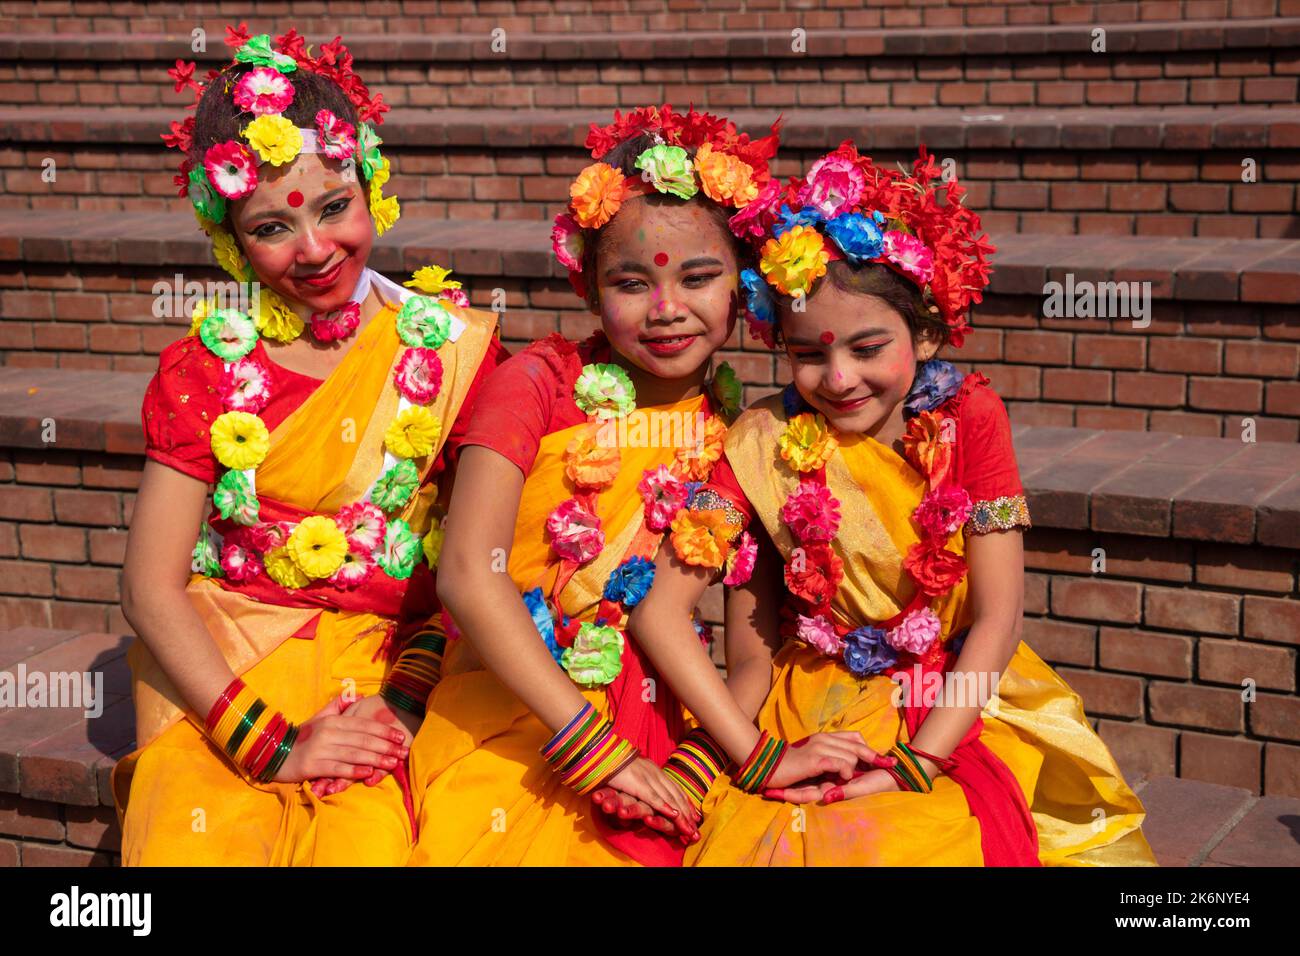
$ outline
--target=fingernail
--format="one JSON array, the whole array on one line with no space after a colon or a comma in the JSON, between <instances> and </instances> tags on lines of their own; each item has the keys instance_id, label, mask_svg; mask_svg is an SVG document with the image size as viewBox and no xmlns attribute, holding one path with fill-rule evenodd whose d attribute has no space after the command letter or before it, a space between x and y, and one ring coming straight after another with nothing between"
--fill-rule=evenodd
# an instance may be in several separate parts
<instances>
[{"instance_id":1,"label":"fingernail","mask_svg":"<svg viewBox=\"0 0 1300 956\"><path fill-rule=\"evenodd\" d=\"M840 801L844 799L844 792L842 788L836 787L827 791L823 798L823 803L828 804Z\"/></svg>"},{"instance_id":2,"label":"fingernail","mask_svg":"<svg viewBox=\"0 0 1300 956\"><path fill-rule=\"evenodd\" d=\"M765 798L782 800L783 790L779 789L765 789L762 794Z\"/></svg>"}]
</instances>

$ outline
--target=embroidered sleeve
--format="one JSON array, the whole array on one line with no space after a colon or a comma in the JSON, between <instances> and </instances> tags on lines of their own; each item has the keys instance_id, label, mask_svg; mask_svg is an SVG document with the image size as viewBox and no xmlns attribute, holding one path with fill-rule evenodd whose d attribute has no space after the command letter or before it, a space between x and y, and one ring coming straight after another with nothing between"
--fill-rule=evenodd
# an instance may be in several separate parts
<instances>
[{"instance_id":1,"label":"embroidered sleeve","mask_svg":"<svg viewBox=\"0 0 1300 956\"><path fill-rule=\"evenodd\" d=\"M676 554L683 563L717 569L727 565L730 572L734 569L738 541L752 517L752 510L731 469L724 453L714 465L709 481L699 488L686 508L682 509L673 520L671 539Z\"/></svg>"},{"instance_id":2,"label":"embroidered sleeve","mask_svg":"<svg viewBox=\"0 0 1300 956\"><path fill-rule=\"evenodd\" d=\"M142 406L142 423L147 457L197 479L209 483L216 482L218 465L210 446L209 425L223 412L217 388L220 365L195 337L186 337L168 346L160 355L158 371L147 387Z\"/></svg>"},{"instance_id":3,"label":"embroidered sleeve","mask_svg":"<svg viewBox=\"0 0 1300 956\"><path fill-rule=\"evenodd\" d=\"M1025 495L999 497L995 499L974 501L972 513L965 526L966 535L989 533L993 531L1006 530L1018 527L1028 528L1032 526Z\"/></svg>"},{"instance_id":4,"label":"embroidered sleeve","mask_svg":"<svg viewBox=\"0 0 1300 956\"><path fill-rule=\"evenodd\" d=\"M973 509L965 528L967 534L984 534L996 531L1031 527L1031 521L1014 453L1010 421L1002 401L990 387L981 386L970 391L961 410L957 437L960 484L971 497Z\"/></svg>"}]
</instances>

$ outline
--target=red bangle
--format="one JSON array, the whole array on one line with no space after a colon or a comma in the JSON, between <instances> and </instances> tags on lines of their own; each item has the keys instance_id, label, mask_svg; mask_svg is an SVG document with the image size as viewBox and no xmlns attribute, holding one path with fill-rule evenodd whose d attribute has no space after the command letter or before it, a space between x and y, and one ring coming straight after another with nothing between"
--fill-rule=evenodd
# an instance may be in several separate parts
<instances>
[{"instance_id":1,"label":"red bangle","mask_svg":"<svg viewBox=\"0 0 1300 956\"><path fill-rule=\"evenodd\" d=\"M956 761L950 758L941 758L920 750L909 742L907 745L914 755L928 759L937 765L941 770L946 771L955 765Z\"/></svg>"},{"instance_id":2,"label":"red bangle","mask_svg":"<svg viewBox=\"0 0 1300 956\"><path fill-rule=\"evenodd\" d=\"M210 709L205 721L205 728L210 733L216 728L222 715L229 706L231 702L245 686L241 678L236 677L223 689Z\"/></svg>"}]
</instances>

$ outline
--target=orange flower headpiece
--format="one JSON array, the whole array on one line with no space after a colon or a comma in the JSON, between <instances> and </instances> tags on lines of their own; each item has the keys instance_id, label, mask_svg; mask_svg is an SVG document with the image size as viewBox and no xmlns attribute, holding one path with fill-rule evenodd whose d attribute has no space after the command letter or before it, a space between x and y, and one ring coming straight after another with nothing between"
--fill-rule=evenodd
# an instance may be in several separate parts
<instances>
[{"instance_id":1,"label":"orange flower headpiece","mask_svg":"<svg viewBox=\"0 0 1300 956\"><path fill-rule=\"evenodd\" d=\"M835 150L818 159L803 178L791 177L784 190L764 204L754 203L746 209L747 237L759 247L761 274L746 269L741 279L748 296L748 319L752 334L772 347L776 305L771 289L787 296L807 295L833 259L882 263L918 286L927 305L949 326L951 344L960 348L967 330L970 305L981 302L991 274L989 256L997 250L981 232L979 217L960 202L965 192L955 179L943 181L933 159L922 144L911 174L877 166L847 139Z\"/></svg>"},{"instance_id":2,"label":"orange flower headpiece","mask_svg":"<svg viewBox=\"0 0 1300 956\"><path fill-rule=\"evenodd\" d=\"M553 250L558 260L569 270L570 283L581 297L587 291L582 274L583 249L590 232L605 226L626 199L654 191L687 200L701 192L721 205L738 211L731 221L738 236L745 208L779 194L779 184L772 180L767 163L778 147L780 118L772 125L770 135L754 140L739 131L731 121L690 108L686 114L675 113L670 105L641 107L624 116L616 110L614 122L602 128L593 123L585 142L595 162L583 169L570 187L571 201L568 210L556 217L552 233ZM641 172L640 178L627 178L621 170L600 160L621 144L646 135L656 142L636 156L635 165Z\"/></svg>"},{"instance_id":3,"label":"orange flower headpiece","mask_svg":"<svg viewBox=\"0 0 1300 956\"><path fill-rule=\"evenodd\" d=\"M399 217L397 197L383 197L382 188L390 176L390 162L379 153L380 140L374 129L389 109L381 94L372 95L352 68L353 58L339 36L323 46L315 57L295 29L272 40L268 35L250 36L243 22L238 28L226 27L226 44L234 50L233 60L222 69L208 71L204 85L194 79L196 63L178 60L169 72L176 93L189 87L196 95L187 108L193 111L212 82L223 81L235 104L248 118L238 138L210 146L197 164L191 156L195 115L173 122L162 138L167 147L179 149L184 156L174 181L181 196L190 198L201 226L213 240L218 261L239 280L249 278L223 225L228 201L248 196L258 187L258 166L268 163L277 167L290 162L301 153L318 152L362 172L369 189L369 207L380 235ZM297 71L311 72L334 82L356 108L359 122L356 127L327 109L316 113L313 128L299 128L283 115L295 98L295 88L287 77Z\"/></svg>"}]
</instances>

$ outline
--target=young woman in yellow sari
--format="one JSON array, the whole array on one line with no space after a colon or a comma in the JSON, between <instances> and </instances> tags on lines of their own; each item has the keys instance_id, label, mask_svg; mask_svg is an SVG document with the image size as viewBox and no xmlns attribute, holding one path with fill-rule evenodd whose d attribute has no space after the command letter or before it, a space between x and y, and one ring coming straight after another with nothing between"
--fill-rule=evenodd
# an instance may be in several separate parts
<instances>
[{"instance_id":1,"label":"young woman in yellow sari","mask_svg":"<svg viewBox=\"0 0 1300 956\"><path fill-rule=\"evenodd\" d=\"M482 374L503 360L492 314L470 310L462 292L436 267L421 269L403 289L365 266L374 240L397 216L396 199L381 194L390 170L372 126L385 109L350 71L350 55L337 40L312 58L294 32L276 40L231 33L236 60L201 89L180 63L172 75L196 89L196 117L174 127L170 141L186 154L181 180L221 263L251 300L200 305L190 334L164 351L142 410L148 457L132 521L123 584L123 610L140 637L131 650L138 747L114 769L114 790L123 824L123 862L129 865L366 864L408 852L413 836L404 762L427 689L427 639L406 640L437 610L430 570L457 444ZM204 518L209 485L214 485L213 511Z\"/></svg>"},{"instance_id":2,"label":"young woman in yellow sari","mask_svg":"<svg viewBox=\"0 0 1300 956\"><path fill-rule=\"evenodd\" d=\"M633 613L630 627L648 655L733 764L705 800L702 838L686 852L690 865L1135 865L1155 862L1139 828L1144 812L1070 688L1020 640L1023 578L1022 530L1030 525L1004 408L984 377L933 359L942 343L961 344L969 308L988 283L987 244L955 181L939 187L933 162L923 150L911 176L876 167L848 141L792 182L764 220L760 270L745 276L752 328L769 343L784 342L793 385L747 409L727 435L725 457L658 561L655 588ZM689 609L729 552L731 561L755 567L751 578L727 597L727 646L731 693L690 637ZM850 767L824 760L824 777L793 786L779 782L791 761L808 766L807 749L863 742L885 757ZM719 528L719 518L730 530L699 546L694 527Z\"/></svg>"},{"instance_id":3,"label":"young woman in yellow sari","mask_svg":"<svg viewBox=\"0 0 1300 956\"><path fill-rule=\"evenodd\" d=\"M623 631L627 613L649 588L654 556L665 531L721 454L725 412L739 400L739 385L725 366L708 383L711 355L727 341L738 316L738 243L727 222L766 189L776 133L754 143L720 118L663 107L639 109L587 137L594 160L571 186L572 204L555 224L555 251L602 327L582 344L554 335L514 356L489 379L467 436L439 567L438 592L462 633L448 642L443 671L410 754L420 833L411 863L420 865L675 865L695 832L698 813L674 778L661 769L685 732L681 707ZM623 829L593 808L588 796L603 784L625 796L638 814L653 813L646 825Z\"/></svg>"}]
</instances>

